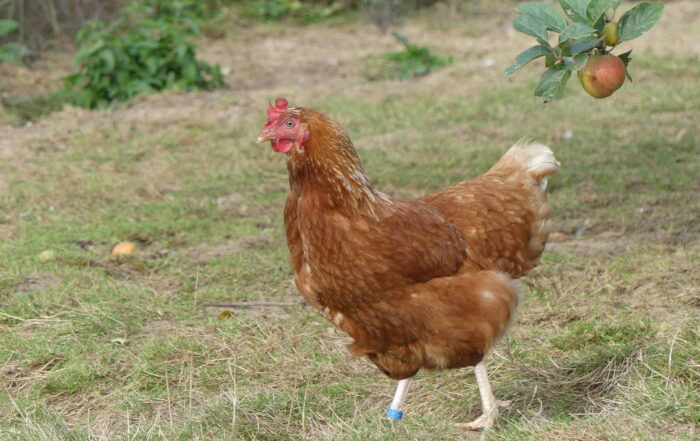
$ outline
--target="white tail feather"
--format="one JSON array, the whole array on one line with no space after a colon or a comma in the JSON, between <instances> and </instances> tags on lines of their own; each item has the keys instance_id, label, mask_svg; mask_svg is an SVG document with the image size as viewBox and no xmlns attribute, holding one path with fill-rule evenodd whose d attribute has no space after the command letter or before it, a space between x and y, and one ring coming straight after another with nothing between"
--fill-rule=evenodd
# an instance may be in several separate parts
<instances>
[{"instance_id":1,"label":"white tail feather","mask_svg":"<svg viewBox=\"0 0 700 441\"><path fill-rule=\"evenodd\" d=\"M546 177L557 172L560 168L560 164L556 159L551 149L545 145L525 140L521 140L510 148L500 160L493 166L492 171L504 167L516 165L519 166L539 180L542 190L546 189L547 182Z\"/></svg>"}]
</instances>

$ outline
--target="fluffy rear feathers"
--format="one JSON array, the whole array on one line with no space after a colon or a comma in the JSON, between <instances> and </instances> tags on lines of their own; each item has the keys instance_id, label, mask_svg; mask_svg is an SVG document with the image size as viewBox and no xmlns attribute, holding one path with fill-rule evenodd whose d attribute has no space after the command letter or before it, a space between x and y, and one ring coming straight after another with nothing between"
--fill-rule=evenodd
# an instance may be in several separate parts
<instances>
[{"instance_id":1,"label":"fluffy rear feathers","mask_svg":"<svg viewBox=\"0 0 700 441\"><path fill-rule=\"evenodd\" d=\"M526 172L536 179L542 191L546 190L547 181L546 177L555 173L559 170L560 164L556 159L551 149L545 145L527 140L521 140L512 146L496 164L492 168L489 172L497 172L501 169L509 168L513 167L518 168Z\"/></svg>"}]
</instances>

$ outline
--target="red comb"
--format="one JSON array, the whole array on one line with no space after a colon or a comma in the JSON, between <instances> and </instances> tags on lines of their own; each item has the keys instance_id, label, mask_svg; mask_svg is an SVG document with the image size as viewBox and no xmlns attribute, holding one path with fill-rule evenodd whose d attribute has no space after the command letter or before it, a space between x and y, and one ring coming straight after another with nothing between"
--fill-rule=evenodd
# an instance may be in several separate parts
<instances>
[{"instance_id":1,"label":"red comb","mask_svg":"<svg viewBox=\"0 0 700 441\"><path fill-rule=\"evenodd\" d=\"M287 109L288 105L288 101L282 97L276 98L274 106L271 104L268 105L268 118L264 128L270 128L274 124L281 114L283 114Z\"/></svg>"}]
</instances>

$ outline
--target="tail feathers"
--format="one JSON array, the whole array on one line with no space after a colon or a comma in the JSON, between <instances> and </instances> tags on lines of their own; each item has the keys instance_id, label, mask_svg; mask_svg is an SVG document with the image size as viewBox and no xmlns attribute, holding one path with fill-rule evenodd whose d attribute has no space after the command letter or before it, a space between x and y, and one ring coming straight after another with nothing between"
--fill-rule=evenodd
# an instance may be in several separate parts
<instances>
[{"instance_id":1,"label":"tail feathers","mask_svg":"<svg viewBox=\"0 0 700 441\"><path fill-rule=\"evenodd\" d=\"M530 226L530 236L529 241L524 249L517 251L516 256L522 253L525 257L525 264L517 274L522 275L536 266L543 251L549 234L548 220L551 213L546 197L547 177L559 171L560 165L550 148L544 145L525 140L521 140L509 149L505 154L493 167L489 172L504 180L513 180L520 183L526 183L525 188L528 195L529 205L528 209L533 215Z\"/></svg>"},{"instance_id":2,"label":"tail feathers","mask_svg":"<svg viewBox=\"0 0 700 441\"><path fill-rule=\"evenodd\" d=\"M551 149L543 144L533 142L526 140L521 140L509 149L501 159L492 167L491 172L509 169L514 167L523 170L535 178L540 184L541 189L545 190L547 182L546 177L555 173L559 170L560 164L556 159Z\"/></svg>"}]
</instances>

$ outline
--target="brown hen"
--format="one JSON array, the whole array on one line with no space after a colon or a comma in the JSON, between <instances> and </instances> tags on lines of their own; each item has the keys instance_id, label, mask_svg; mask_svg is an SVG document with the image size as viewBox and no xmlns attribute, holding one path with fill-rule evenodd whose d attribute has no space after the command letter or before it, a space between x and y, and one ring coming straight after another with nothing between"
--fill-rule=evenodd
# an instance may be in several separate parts
<instances>
[{"instance_id":1,"label":"brown hen","mask_svg":"<svg viewBox=\"0 0 700 441\"><path fill-rule=\"evenodd\" d=\"M485 174L413 201L395 200L372 187L346 131L328 117L309 108L288 107L286 99L278 98L268 109L268 120L257 142L270 140L275 151L287 154L290 189L284 212L286 232L296 284L305 299L327 319L354 339L348 350L355 356L365 356L388 376L400 381L393 403L386 414L392 419L402 418L400 409L412 377L422 368L449 369L474 365L482 401L483 416L463 426L473 430L492 426L500 406L491 393L483 358L512 321L520 296L510 279L521 277L537 265L548 235L547 220L550 215L545 192L548 177L560 168L549 147L524 141L515 145Z\"/></svg>"}]
</instances>

